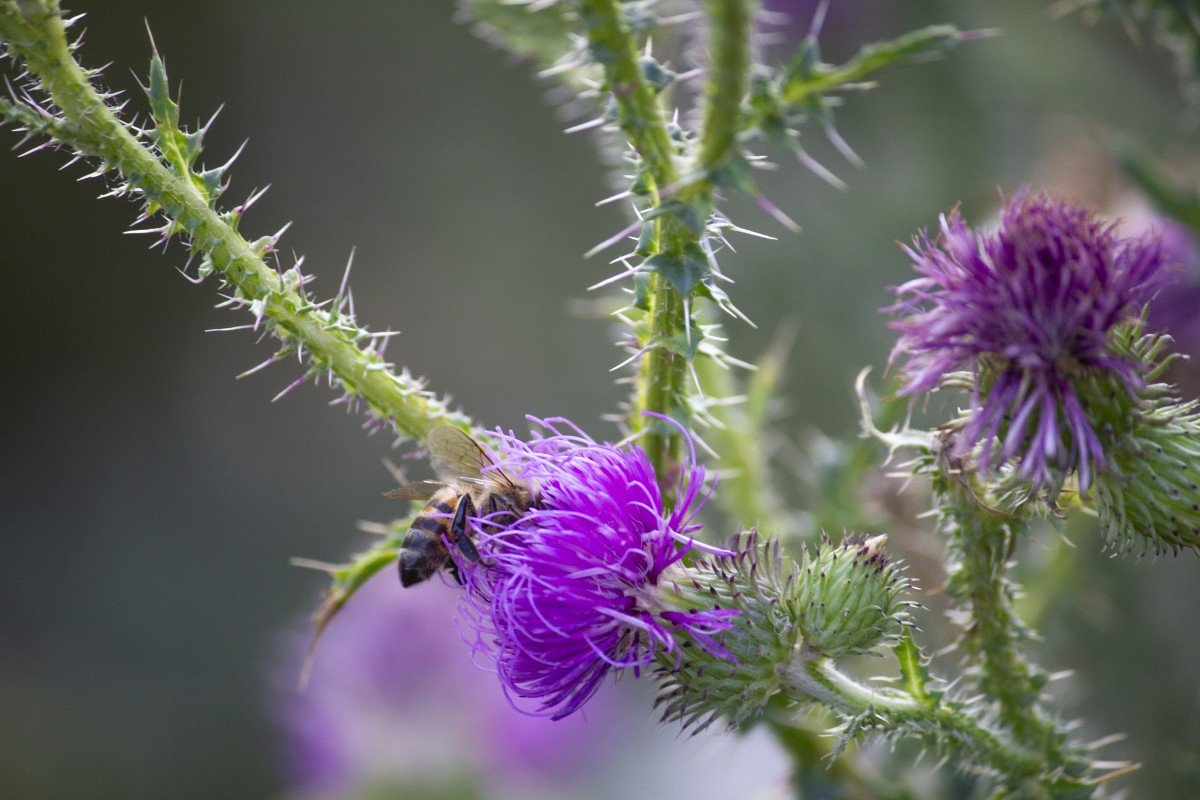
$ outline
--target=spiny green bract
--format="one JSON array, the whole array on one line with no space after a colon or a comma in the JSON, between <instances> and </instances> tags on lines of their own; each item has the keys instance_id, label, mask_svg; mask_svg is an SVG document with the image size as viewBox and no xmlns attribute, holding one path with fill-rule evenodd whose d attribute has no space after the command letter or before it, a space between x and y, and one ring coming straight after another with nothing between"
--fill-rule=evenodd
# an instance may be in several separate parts
<instances>
[{"instance_id":1,"label":"spiny green bract","mask_svg":"<svg viewBox=\"0 0 1200 800\"><path fill-rule=\"evenodd\" d=\"M756 531L739 534L731 547L737 554L731 558L705 558L687 570L688 581L673 586L690 605L705 604L737 609L740 613L734 621L734 630L723 636L719 642L738 660L734 663L714 657L695 645L689 646L687 657L677 662L669 653L660 658L660 690L656 705L663 706L663 720L678 720L684 728L699 732L723 717L730 726L741 726L759 715L772 697L780 691L782 670L799 651L803 639L787 600L796 593L794 568L785 570L779 541L760 543Z\"/></svg>"},{"instance_id":2,"label":"spiny green bract","mask_svg":"<svg viewBox=\"0 0 1200 800\"><path fill-rule=\"evenodd\" d=\"M736 537L731 558L706 558L687 570L686 578L673 587L688 606L731 608L739 611L731 630L719 636L719 643L736 658L736 663L713 656L703 648L693 646L685 659L665 654L661 660L659 705L664 707L663 717L699 732L722 717L732 726L741 726L759 715L781 688L785 670L797 659L860 653L895 637L908 620L907 604L898 597L907 584L897 564L889 562L883 551L884 535L866 540L852 537L837 545L827 539L813 550L805 550L801 564L785 564L778 540L762 543L754 531Z\"/></svg>"},{"instance_id":3,"label":"spiny green bract","mask_svg":"<svg viewBox=\"0 0 1200 800\"><path fill-rule=\"evenodd\" d=\"M1123 552L1138 550L1160 553L1190 548L1200 552L1200 408L1197 401L1180 401L1173 387L1157 381L1177 356L1163 356L1172 340L1164 334L1143 334L1140 320L1117 328L1109 345L1116 351L1144 365L1144 385L1134 399L1119 391L1096 391L1089 399L1089 412L1104 421L1104 428L1111 441L1106 443L1108 467L1097 476L1091 500L1099 518L1101 530L1109 544Z\"/></svg>"},{"instance_id":4,"label":"spiny green bract","mask_svg":"<svg viewBox=\"0 0 1200 800\"><path fill-rule=\"evenodd\" d=\"M908 623L907 604L899 598L908 583L897 563L890 561L884 549L887 536L882 535L867 539L851 537L836 545L827 539L814 549L804 548L799 568L796 595L792 601L797 624L803 633L807 647L822 655L833 657L865 652L884 642L894 641L902 626Z\"/></svg>"},{"instance_id":5,"label":"spiny green bract","mask_svg":"<svg viewBox=\"0 0 1200 800\"><path fill-rule=\"evenodd\" d=\"M1110 468L1096 478L1094 500L1103 533L1110 544L1124 551L1134 549L1140 541L1143 550L1178 552L1185 547L1200 551L1200 417L1196 402L1170 402L1140 415L1130 431L1120 439L1110 455Z\"/></svg>"}]
</instances>

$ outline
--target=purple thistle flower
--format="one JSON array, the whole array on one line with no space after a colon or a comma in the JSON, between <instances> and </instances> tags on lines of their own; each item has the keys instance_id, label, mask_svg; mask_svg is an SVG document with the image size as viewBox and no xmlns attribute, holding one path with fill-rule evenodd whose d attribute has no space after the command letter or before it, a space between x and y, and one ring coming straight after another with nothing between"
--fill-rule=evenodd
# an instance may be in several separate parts
<instances>
[{"instance_id":1,"label":"purple thistle flower","mask_svg":"<svg viewBox=\"0 0 1200 800\"><path fill-rule=\"evenodd\" d=\"M729 628L737 610L690 607L670 585L682 578L681 558L694 547L719 556L733 554L701 545L691 537L700 527L694 519L708 497L703 491L704 469L692 459L683 466L674 507L666 510L648 457L638 448L599 444L562 419L534 420L547 434L528 442L500 433L496 468L531 485L539 502L518 520L499 530L484 519L474 520L481 563L459 562L467 584L466 620L476 631L475 648L493 660L507 695L537 700L537 713L561 720L588 702L610 670L632 669L635 675L664 652L681 656L681 633L714 656L736 661L714 637Z\"/></svg>"},{"instance_id":2,"label":"purple thistle flower","mask_svg":"<svg viewBox=\"0 0 1200 800\"><path fill-rule=\"evenodd\" d=\"M615 731L627 728L627 709L621 702L594 703L587 714L556 724L516 712L480 675L454 622L454 601L461 594L446 581L433 580L405 592L382 575L363 586L325 634L309 684L303 692L296 687L296 675L309 643L310 631L289 635L281 650L273 710L282 731L282 764L289 788L307 798L343 798L377 796L386 786L400 796L437 786L456 786L466 777L476 782L486 796L523 797L570 796L580 774L598 767L614 755Z\"/></svg>"},{"instance_id":3,"label":"purple thistle flower","mask_svg":"<svg viewBox=\"0 0 1200 800\"><path fill-rule=\"evenodd\" d=\"M906 251L921 276L894 289L899 301L889 309L897 316L891 326L901 334L890 360L904 359L905 395L935 389L949 373L965 368L975 373L975 407L963 430L962 446L969 449L982 442L981 466L1016 462L1019 473L1038 487L1054 486L1055 475L1076 468L1081 488L1086 491L1094 472L1105 468L1104 452L1079 391L1087 379L1107 373L1132 394L1142 386L1141 365L1111 352L1108 335L1115 325L1136 315L1164 278L1166 260L1158 236L1148 233L1136 238L1117 238L1113 226L1102 222L1085 206L1022 191L1007 202L998 231L988 234L973 232L956 212L940 218L940 234L932 240L924 231Z\"/></svg>"}]
</instances>

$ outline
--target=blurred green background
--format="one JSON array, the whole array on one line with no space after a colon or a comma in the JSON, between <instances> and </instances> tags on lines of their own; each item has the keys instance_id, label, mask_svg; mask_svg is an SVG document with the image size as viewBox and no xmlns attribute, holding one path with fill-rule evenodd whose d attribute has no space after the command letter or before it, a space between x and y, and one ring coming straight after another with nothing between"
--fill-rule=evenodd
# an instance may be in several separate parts
<instances>
[{"instance_id":1,"label":"blurred green background","mask_svg":"<svg viewBox=\"0 0 1200 800\"><path fill-rule=\"evenodd\" d=\"M307 387L272 405L269 400L299 373L286 365L238 382L233 377L270 354L245 333L201 333L245 320L214 309L214 283L193 287L176 273L182 251L147 252L145 238L123 236L135 213L128 203L94 200L104 187L44 152L26 159L0 155L0 342L0 709L0 798L271 797L284 792L268 676L277 663L281 632L300 624L323 586L322 577L287 565L294 554L336 561L363 543L354 520L388 518L381 457L394 454L389 439L362 435L360 418L327 407L331 393ZM84 63L110 62L109 85L134 91L150 57L143 20L149 20L191 121L226 105L208 140L207 161L217 163L249 137L229 198L274 186L242 225L254 237L295 222L283 245L305 255L322 297L334 293L351 246L358 247L352 284L359 317L378 329L401 329L388 352L487 423L521 427L524 414L569 416L603 437L615 432L600 420L624 395L607 370L620 358L606 322L575 317L570 308L607 269L580 254L624 224L621 208L591 206L611 192L588 135L569 136L529 69L475 38L447 2L123 2L72 2L72 11L89 11ZM840 130L868 163L862 172L844 164L812 133L811 150L850 184L841 194L791 162L762 181L767 194L805 228L793 237L744 201L727 205L736 222L781 237L774 243L742 238L723 262L737 302L760 326L730 325L732 354L751 360L767 347L781 322L798 322L781 429L797 437L814 428L843 436L854 433L853 377L864 364L883 364L891 338L878 309L908 268L895 245L960 200L968 219L987 220L999 195L1024 183L1057 187L1111 209L1130 204L1104 153L1105 137L1119 132L1188 170L1196 150L1167 61L1154 46L1135 47L1112 20L1090 29L1075 18L1052 21L1043 2L836 0L823 55L841 61L861 43L934 22L1003 29L1004 36L963 46L944 61L888 73L878 91L851 97L839 114ZM1106 559L1093 537L1079 537L1077 590L1052 606L1041 661L1053 670L1074 667L1063 713L1085 712L1092 731L1131 734L1112 754L1146 762L1135 797L1196 797L1185 759L1196 747L1200 670L1200 564L1192 557L1139 562ZM679 741L663 730L678 763L701 768L713 740ZM762 742L746 746L745 763L770 765L762 785L781 784L786 769ZM698 784L689 797L730 796ZM795 2L805 22L812 4Z\"/></svg>"}]
</instances>

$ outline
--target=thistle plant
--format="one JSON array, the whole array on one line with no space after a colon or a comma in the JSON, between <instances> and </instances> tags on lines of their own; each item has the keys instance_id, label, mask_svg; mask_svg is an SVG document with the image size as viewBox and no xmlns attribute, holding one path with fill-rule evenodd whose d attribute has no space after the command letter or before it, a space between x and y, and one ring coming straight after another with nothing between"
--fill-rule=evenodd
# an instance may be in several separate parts
<instances>
[{"instance_id":1,"label":"thistle plant","mask_svg":"<svg viewBox=\"0 0 1200 800\"><path fill-rule=\"evenodd\" d=\"M973 230L956 210L905 249L919 276L897 288L892 314L900 400L954 392L964 405L925 431L906 422L881 427L860 381L865 433L885 445L896 472L929 485L936 531L942 536L962 674L940 675L915 626L923 590L911 582L885 530L827 531L808 541L770 474L766 405L772 381L729 372L747 365L724 352L719 313L733 329L749 320L734 302L724 265L734 238L753 232L731 220L739 194L755 219L798 228L754 181L765 152L786 155L837 187L841 181L812 155L806 136L816 130L852 165L860 161L836 127L835 108L890 68L942 55L984 34L940 24L867 46L841 65L823 62L819 45L823 6L796 53L779 65L767 57L760 10L748 0L621 2L617 0L467 0L460 10L492 42L536 63L580 121L570 129L595 131L630 223L587 253L613 256L614 319L620 326L630 398L615 414L619 442L600 440L564 419L534 420L530 437L475 423L384 357L390 332L372 333L356 319L346 277L331 300L316 300L301 261L280 261L280 233L250 238L243 218L260 193L226 209L229 163L210 170L199 161L208 124L186 128L162 58L152 44L143 123L78 60L57 0L0 0L0 43L19 74L0 114L38 148L62 148L140 208L136 229L188 250L187 275L219 282L225 306L249 313L245 328L272 336L277 348L262 366L296 357L303 370L284 391L323 378L376 427L421 446L438 425L470 432L475 474L441 475L458 505L409 508L368 552L327 570L333 583L316 618L318 635L367 581L402 558L406 529L426 513L453 560L459 621L477 659L494 667L502 691L555 721L578 713L616 673L650 678L665 722L685 730L770 728L797 754L796 793L811 790L811 755L825 756L837 781L880 796L914 796L881 784L859 743L878 737L917 743L996 798L1102 798L1134 765L1100 760L1060 717L1045 674L1025 652L1035 633L1018 617L1012 561L1037 524L1086 510L1115 552L1200 550L1200 409L1163 382L1170 340L1147 328L1148 310L1171 265L1157 233L1128 238L1082 203L1022 190L1008 199L996 231ZM529 490L529 509L491 508L461 500L500 482ZM710 497L739 519L714 523ZM734 471L727 497L713 467ZM814 731L813 710L835 725Z\"/></svg>"}]
</instances>

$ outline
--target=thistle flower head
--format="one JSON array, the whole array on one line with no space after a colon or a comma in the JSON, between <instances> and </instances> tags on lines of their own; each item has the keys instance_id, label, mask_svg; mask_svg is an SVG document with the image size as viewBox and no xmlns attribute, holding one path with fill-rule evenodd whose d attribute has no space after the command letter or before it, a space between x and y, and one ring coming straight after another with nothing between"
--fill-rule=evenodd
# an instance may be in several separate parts
<instances>
[{"instance_id":1,"label":"thistle flower head","mask_svg":"<svg viewBox=\"0 0 1200 800\"><path fill-rule=\"evenodd\" d=\"M909 584L898 564L890 559L885 549L886 534L869 538L848 537L836 545L827 539L814 549L805 547L799 568L804 578L798 582L795 602L797 623L809 648L823 655L836 656L867 652L884 641L893 640L908 619L905 602L899 598Z\"/></svg>"},{"instance_id":2,"label":"thistle flower head","mask_svg":"<svg viewBox=\"0 0 1200 800\"><path fill-rule=\"evenodd\" d=\"M908 585L900 565L889 560L884 549L886 535L865 539L851 535L837 544L825 536L817 546L805 549L799 565L783 556L778 540L761 541L756 532L744 532L733 540L733 558L704 558L693 565L679 590L696 603L706 600L740 612L720 642L736 659L736 665L701 648L677 665L663 664L659 671L659 698L664 720L676 720L696 732L722 719L735 727L752 721L785 686L789 670L799 661L863 653L896 638L903 627L911 625L908 608L913 604L901 598Z\"/></svg>"},{"instance_id":3,"label":"thistle flower head","mask_svg":"<svg viewBox=\"0 0 1200 800\"><path fill-rule=\"evenodd\" d=\"M476 647L493 658L506 693L538 701L538 711L558 719L575 712L593 695L609 671L633 668L635 674L664 652L679 654L681 632L719 657L732 658L713 637L729 627L734 610L689 606L668 586L685 553L695 547L715 552L691 539L699 527L694 518L706 499L703 468L692 460L683 467L674 508L665 508L649 459L639 448L599 444L561 419L538 423L546 434L527 443L511 435L498 435L497 468L531 486L538 503L515 522L496 527L483 519L475 521L480 563L459 562L467 587L466 619L476 632Z\"/></svg>"},{"instance_id":4,"label":"thistle flower head","mask_svg":"<svg viewBox=\"0 0 1200 800\"><path fill-rule=\"evenodd\" d=\"M982 444L981 466L1012 462L1034 486L1052 486L1057 478L1074 468L1084 489L1105 463L1100 441L1081 394L1087 383L1114 384L1133 394L1141 385L1141 365L1112 352L1108 336L1118 324L1136 315L1164 278L1166 259L1154 234L1123 239L1084 206L1022 191L1008 201L996 232L984 234L971 229L956 212L941 219L939 236L921 235L907 251L920 277L896 288L893 328L901 334L891 358L903 362L907 395L937 388L950 373L964 368L972 371L977 400L961 440L967 448Z\"/></svg>"}]
</instances>

